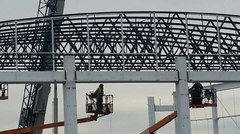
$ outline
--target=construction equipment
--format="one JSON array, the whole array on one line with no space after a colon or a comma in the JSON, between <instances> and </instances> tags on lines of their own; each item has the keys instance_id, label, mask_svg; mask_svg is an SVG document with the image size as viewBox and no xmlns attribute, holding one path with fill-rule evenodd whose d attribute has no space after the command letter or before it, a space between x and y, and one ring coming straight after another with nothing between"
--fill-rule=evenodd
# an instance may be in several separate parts
<instances>
[{"instance_id":1,"label":"construction equipment","mask_svg":"<svg viewBox=\"0 0 240 134\"><path fill-rule=\"evenodd\" d=\"M160 128L167 124L168 123L172 120L177 117L177 111L174 111L173 113L167 116L155 124L148 128L139 134L152 134Z\"/></svg>"},{"instance_id":2,"label":"construction equipment","mask_svg":"<svg viewBox=\"0 0 240 134\"><path fill-rule=\"evenodd\" d=\"M192 98L193 100L191 93L189 96L189 108L197 108L212 107L216 107L217 105L217 98L216 89L203 89L201 92L201 98L197 98L203 101L200 102L202 103L197 104L193 104L192 102ZM177 117L177 111L174 111L173 113L167 116L161 120L159 121L155 124L145 130L141 133L139 134L152 134L160 128L162 127L171 121L175 118Z\"/></svg>"},{"instance_id":3,"label":"construction equipment","mask_svg":"<svg viewBox=\"0 0 240 134\"><path fill-rule=\"evenodd\" d=\"M113 95L103 95L102 109L99 112L97 109L97 103L96 105L97 101L96 99L92 94L91 92L90 94L86 94L86 113L93 113L99 117L102 116L107 115L111 113L113 113Z\"/></svg>"},{"instance_id":4,"label":"construction equipment","mask_svg":"<svg viewBox=\"0 0 240 134\"><path fill-rule=\"evenodd\" d=\"M167 116L153 125L142 132L139 134L152 134L159 129L171 121L175 118L177 117L177 111L174 111L173 113ZM214 107L218 105L214 104L204 103L206 104L190 104L190 106L188 107L193 108L197 108L210 107Z\"/></svg>"},{"instance_id":5,"label":"construction equipment","mask_svg":"<svg viewBox=\"0 0 240 134\"><path fill-rule=\"evenodd\" d=\"M197 108L212 107L216 107L217 105L217 96L216 89L203 89L203 92L202 90L201 95L199 99L201 100L201 103L197 104L196 104L192 102L193 98L191 94L189 97L190 104L190 108Z\"/></svg>"},{"instance_id":6,"label":"construction equipment","mask_svg":"<svg viewBox=\"0 0 240 134\"><path fill-rule=\"evenodd\" d=\"M52 123L41 125L28 127L15 129L3 131L0 132L0 134L21 134L28 133L39 130L50 128L64 126L64 122L62 121L63 122ZM77 122L79 123L83 123L92 121L96 121L98 117L94 116L96 115L91 115L91 116L84 118L78 119Z\"/></svg>"},{"instance_id":7,"label":"construction equipment","mask_svg":"<svg viewBox=\"0 0 240 134\"><path fill-rule=\"evenodd\" d=\"M85 118L82 118L77 120L78 123L83 123L92 121L96 121L97 119L98 118L107 115L111 113L113 113L113 95L103 95L104 100L103 98L102 108L104 108L100 111L97 111L96 100L97 99L91 96L93 95L89 94L86 94L86 113L93 113L95 114ZM0 134L18 134L29 133L40 130L56 127L64 126L64 122L62 121L63 122L52 123L41 125L27 127L15 129L3 131L0 132ZM26 110L24 110L22 114L24 115ZM3 86L7 88L9 86Z\"/></svg>"}]
</instances>

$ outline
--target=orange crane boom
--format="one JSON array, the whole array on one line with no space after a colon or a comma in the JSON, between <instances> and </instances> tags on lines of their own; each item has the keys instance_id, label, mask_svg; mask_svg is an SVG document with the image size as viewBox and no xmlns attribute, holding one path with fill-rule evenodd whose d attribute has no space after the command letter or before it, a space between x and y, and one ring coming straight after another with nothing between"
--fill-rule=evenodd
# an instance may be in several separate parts
<instances>
[{"instance_id":1,"label":"orange crane boom","mask_svg":"<svg viewBox=\"0 0 240 134\"><path fill-rule=\"evenodd\" d=\"M177 111L174 111L173 113L167 116L155 124L145 130L141 133L139 134L151 134L158 130L158 129L162 127L171 121L175 118L177 117ZM218 105L216 104L210 104L206 103L202 104L190 104L192 103L189 104L190 108L198 108L211 107L215 107Z\"/></svg>"},{"instance_id":2,"label":"orange crane boom","mask_svg":"<svg viewBox=\"0 0 240 134\"><path fill-rule=\"evenodd\" d=\"M172 120L177 117L177 111L174 111L173 113L167 116L155 124L145 130L141 133L139 134L151 134L158 130L158 129L162 127L168 123Z\"/></svg>"},{"instance_id":3,"label":"orange crane boom","mask_svg":"<svg viewBox=\"0 0 240 134\"><path fill-rule=\"evenodd\" d=\"M33 131L45 129L50 128L62 126L64 125L64 124L63 120L62 122L52 123L41 125L29 127L22 128L9 130L3 131L0 132L0 134L19 134L28 133ZM93 121L97 120L97 117L92 115L90 117L82 118L77 120L77 123L82 123L86 122Z\"/></svg>"}]
</instances>

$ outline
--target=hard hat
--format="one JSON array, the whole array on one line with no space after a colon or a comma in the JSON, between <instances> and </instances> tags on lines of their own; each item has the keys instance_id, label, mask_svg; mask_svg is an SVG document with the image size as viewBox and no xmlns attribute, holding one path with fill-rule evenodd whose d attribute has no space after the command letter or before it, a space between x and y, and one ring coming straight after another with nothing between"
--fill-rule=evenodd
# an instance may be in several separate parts
<instances>
[{"instance_id":1,"label":"hard hat","mask_svg":"<svg viewBox=\"0 0 240 134\"><path fill-rule=\"evenodd\" d=\"M103 87L103 84L100 84L99 87Z\"/></svg>"}]
</instances>

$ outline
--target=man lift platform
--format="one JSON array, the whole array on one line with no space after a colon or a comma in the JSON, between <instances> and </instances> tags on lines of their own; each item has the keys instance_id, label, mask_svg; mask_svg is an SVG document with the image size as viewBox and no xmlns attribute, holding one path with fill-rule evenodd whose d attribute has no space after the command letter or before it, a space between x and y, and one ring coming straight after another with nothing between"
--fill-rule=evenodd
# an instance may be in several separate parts
<instances>
[{"instance_id":1,"label":"man lift platform","mask_svg":"<svg viewBox=\"0 0 240 134\"><path fill-rule=\"evenodd\" d=\"M97 111L97 106L96 101L95 99L97 98L92 98L91 94L86 94L86 113L94 113L94 115L90 115L90 116L85 118L81 118L77 120L77 123L83 123L92 121L96 121L99 117L102 117L111 113L113 113L113 95L103 95L104 100L101 107L102 107L102 109L101 111ZM52 123L41 125L28 127L16 129L9 130L3 131L0 132L0 134L21 134L28 133L39 130L51 128L56 127L64 126L64 122L63 121L61 122Z\"/></svg>"},{"instance_id":2,"label":"man lift platform","mask_svg":"<svg viewBox=\"0 0 240 134\"><path fill-rule=\"evenodd\" d=\"M64 126L64 122L62 121L63 122L52 123L41 125L28 127L16 129L9 130L3 131L0 132L0 134L21 134L28 133L39 130L50 128ZM97 117L95 116L88 116L90 117L82 118L77 120L77 123L83 123L92 121L96 121L97 119Z\"/></svg>"},{"instance_id":3,"label":"man lift platform","mask_svg":"<svg viewBox=\"0 0 240 134\"><path fill-rule=\"evenodd\" d=\"M0 100L4 100L8 99L8 93L9 95L8 90L8 84L0 84L0 94L1 92L0 96Z\"/></svg>"},{"instance_id":4,"label":"man lift platform","mask_svg":"<svg viewBox=\"0 0 240 134\"><path fill-rule=\"evenodd\" d=\"M169 115L168 115L164 118L153 125L142 132L139 134L152 134L162 127L164 126L175 118L177 117L177 111L174 111L174 112ZM209 107L214 107L218 105L214 104L210 104L204 103L206 104L190 104L190 108L198 108L202 107L200 108Z\"/></svg>"},{"instance_id":5,"label":"man lift platform","mask_svg":"<svg viewBox=\"0 0 240 134\"><path fill-rule=\"evenodd\" d=\"M103 116L109 114L113 112L113 95L105 95L104 92L104 85L102 84L101 83L95 92L91 92L88 94L86 94L86 113L93 113L97 116Z\"/></svg>"},{"instance_id":6,"label":"man lift platform","mask_svg":"<svg viewBox=\"0 0 240 134\"><path fill-rule=\"evenodd\" d=\"M197 108L212 107L216 107L217 105L217 98L216 89L202 89L202 91L198 93L200 94L198 95L197 96L190 92L189 98L190 104L190 108Z\"/></svg>"},{"instance_id":7,"label":"man lift platform","mask_svg":"<svg viewBox=\"0 0 240 134\"><path fill-rule=\"evenodd\" d=\"M198 90L196 85L189 89L189 108L197 108L212 107L216 107L217 105L217 98L216 89L206 89L200 88L202 89ZM173 113L167 116L153 125L148 128L139 134L152 134L159 129L171 121L175 118L177 117L177 111L174 111Z\"/></svg>"},{"instance_id":8,"label":"man lift platform","mask_svg":"<svg viewBox=\"0 0 240 134\"><path fill-rule=\"evenodd\" d=\"M110 114L111 113L113 113L113 95L103 95L102 98L103 96L103 101L100 107L100 109L98 109L97 104L97 99L94 97L93 97L91 93L90 94L86 94L86 113L93 113L99 117Z\"/></svg>"}]
</instances>

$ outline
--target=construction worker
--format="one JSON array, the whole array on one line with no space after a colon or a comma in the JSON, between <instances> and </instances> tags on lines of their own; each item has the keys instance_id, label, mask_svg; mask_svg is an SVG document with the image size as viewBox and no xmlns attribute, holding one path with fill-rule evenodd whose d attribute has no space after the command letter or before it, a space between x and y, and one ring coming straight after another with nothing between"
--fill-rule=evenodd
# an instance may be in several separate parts
<instances>
[{"instance_id":1,"label":"construction worker","mask_svg":"<svg viewBox=\"0 0 240 134\"><path fill-rule=\"evenodd\" d=\"M96 96L97 102L97 110L95 111L99 112L97 113L102 112L103 107L102 102L103 104L103 97L104 93L103 88L104 85L102 84L101 83L95 92L94 91L94 96Z\"/></svg>"},{"instance_id":2,"label":"construction worker","mask_svg":"<svg viewBox=\"0 0 240 134\"><path fill-rule=\"evenodd\" d=\"M203 87L201 83L197 82L195 83L194 84L189 90L190 95L191 93L192 100L192 104L202 104L202 93Z\"/></svg>"}]
</instances>

